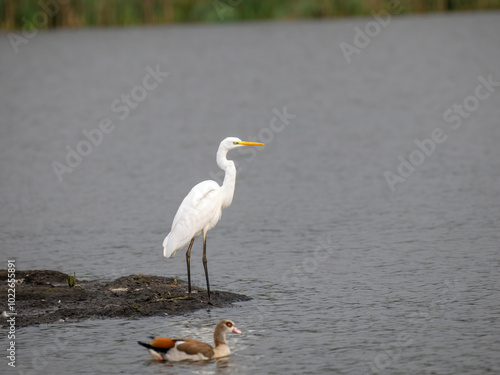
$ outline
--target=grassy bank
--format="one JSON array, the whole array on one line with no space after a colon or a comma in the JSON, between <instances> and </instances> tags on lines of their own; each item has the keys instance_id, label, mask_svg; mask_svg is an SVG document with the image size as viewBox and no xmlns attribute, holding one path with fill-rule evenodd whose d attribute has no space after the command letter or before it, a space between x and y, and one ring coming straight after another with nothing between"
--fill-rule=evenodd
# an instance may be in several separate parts
<instances>
[{"instance_id":1,"label":"grassy bank","mask_svg":"<svg viewBox=\"0 0 500 375\"><path fill-rule=\"evenodd\" d=\"M369 15L371 11L389 11L394 14L500 9L500 0L369 0L364 1L360 0L0 0L0 28L4 30L27 28L44 28L67 27L72 28L90 26L123 26L149 24L161 24L195 22L220 22L254 20L287 19L311 19Z\"/></svg>"}]
</instances>

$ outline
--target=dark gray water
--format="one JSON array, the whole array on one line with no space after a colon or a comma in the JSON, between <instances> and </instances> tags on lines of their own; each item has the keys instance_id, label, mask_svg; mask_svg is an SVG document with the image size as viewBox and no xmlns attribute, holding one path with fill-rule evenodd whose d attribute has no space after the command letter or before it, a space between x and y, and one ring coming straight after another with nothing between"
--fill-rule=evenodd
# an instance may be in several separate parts
<instances>
[{"instance_id":1,"label":"dark gray water","mask_svg":"<svg viewBox=\"0 0 500 375\"><path fill-rule=\"evenodd\" d=\"M499 13L397 17L378 29L371 18L330 21L41 32L15 52L4 34L0 40L0 155L0 242L2 269L14 257L18 269L55 269L89 279L109 279L139 273L186 277L184 254L164 260L161 244L181 200L198 181L221 178L214 156L219 143L226 135L265 142L267 146L245 153L233 151L228 155L238 162L239 171L234 202L208 237L208 262L213 288L248 294L254 300L227 309L209 309L184 317L158 317L149 319L67 322L18 330L16 368L13 372L2 355L0 368L10 373L50 374L125 373L162 374L204 373L279 374L410 374L498 373L500 369L500 251L500 85ZM228 338L233 354L228 360L201 364L160 364L149 360L148 354L135 343L151 335L188 336L210 342L213 325L223 316L234 320L245 335ZM204 286L200 240L196 241L192 259L194 283ZM357 28L371 32L372 38L356 37ZM340 45L358 49L346 58ZM82 131L93 135L95 145L91 145ZM6 332L1 342L7 350Z\"/></svg>"}]
</instances>

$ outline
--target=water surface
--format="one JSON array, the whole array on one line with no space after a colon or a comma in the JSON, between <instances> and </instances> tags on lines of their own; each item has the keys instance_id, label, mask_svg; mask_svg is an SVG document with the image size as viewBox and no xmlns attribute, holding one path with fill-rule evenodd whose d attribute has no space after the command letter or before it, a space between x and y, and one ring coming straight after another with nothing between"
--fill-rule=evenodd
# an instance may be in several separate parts
<instances>
[{"instance_id":1,"label":"water surface","mask_svg":"<svg viewBox=\"0 0 500 375\"><path fill-rule=\"evenodd\" d=\"M230 152L239 169L234 202L208 237L208 257L212 288L247 294L254 300L224 309L210 308L188 316L125 320L66 322L17 331L17 365L15 373L67 374L107 373L339 374L478 373L500 372L499 256L500 188L500 94L495 90L465 117L456 131L442 116L454 103L471 106L480 77L500 81L498 37L500 30L499 13L395 17L348 63L340 47L341 42L353 44L357 27L363 29L370 19L307 22L200 25L145 28L42 31L15 54L5 36L0 39L0 155L0 246L3 262L15 258L19 269L55 269L89 279L109 279L139 273L186 277L184 254L164 260L161 246L177 208L189 189L201 180L222 178L214 158L219 143L226 135L265 142L266 146L247 153ZM228 337L233 353L228 360L201 364L161 364L150 361L147 353L135 343L151 335L186 336L210 342L214 324L223 317L233 319L245 335ZM398 174L399 155L407 161L419 142L431 137L437 127L448 137L433 150L410 175L390 189L383 172ZM67 148L86 152L84 131L95 129L108 118L114 128L59 182L52 162L66 164ZM193 282L204 287L200 239L192 251ZM148 67L170 73L160 81L146 80ZM122 94L139 99L125 112Z\"/></svg>"}]
</instances>

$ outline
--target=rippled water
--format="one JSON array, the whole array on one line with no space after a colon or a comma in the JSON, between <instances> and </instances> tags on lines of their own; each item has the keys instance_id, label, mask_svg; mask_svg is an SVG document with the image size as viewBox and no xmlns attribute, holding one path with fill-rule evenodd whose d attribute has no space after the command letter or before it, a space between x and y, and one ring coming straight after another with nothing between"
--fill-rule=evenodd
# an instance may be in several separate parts
<instances>
[{"instance_id":1,"label":"rippled water","mask_svg":"<svg viewBox=\"0 0 500 375\"><path fill-rule=\"evenodd\" d=\"M396 17L347 61L340 46L342 42L354 45L356 27L363 29L371 19L327 21L40 32L15 54L4 34L0 41L0 155L0 245L3 261L15 257L18 269L55 269L89 279L109 279L139 273L186 277L184 254L164 260L161 245L180 202L194 184L207 178L221 179L214 157L220 140L227 136L264 141L266 146L247 153L231 151L239 170L234 202L208 237L208 262L213 288L248 294L254 300L224 309L209 308L188 316L61 323L17 330L17 369L7 373L56 374L117 373L170 374L195 373L312 374L323 373L446 374L499 372L500 328L499 299L500 147L500 94L496 86L477 88L482 78L500 82L499 13ZM223 316L234 320L245 335L228 337L233 354L228 360L199 364L162 364L150 361L147 353L135 343L153 334L191 337L210 342L213 326ZM66 163L67 147L87 154L59 179L51 163ZM204 286L200 239L193 250L192 272L195 284ZM89 151L82 132L98 128L102 120L108 133ZM384 173L399 175L400 157L418 164L413 172L400 166L402 173L392 192ZM442 117L455 103L469 109L458 120ZM425 142L429 156L420 151L415 141ZM125 94L137 99L124 110ZM147 77L149 68L168 74ZM441 143L423 141L437 135ZM0 368L8 368L4 357Z\"/></svg>"}]
</instances>

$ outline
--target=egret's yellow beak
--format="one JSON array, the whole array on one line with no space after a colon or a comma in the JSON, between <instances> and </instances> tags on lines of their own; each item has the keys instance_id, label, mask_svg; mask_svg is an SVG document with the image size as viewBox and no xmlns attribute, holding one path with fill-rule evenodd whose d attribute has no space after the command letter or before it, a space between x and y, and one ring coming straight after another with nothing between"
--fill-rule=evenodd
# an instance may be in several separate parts
<instances>
[{"instance_id":1,"label":"egret's yellow beak","mask_svg":"<svg viewBox=\"0 0 500 375\"><path fill-rule=\"evenodd\" d=\"M241 145L248 146L254 146L265 145L264 143L254 142L253 142L242 141L238 143Z\"/></svg>"}]
</instances>

